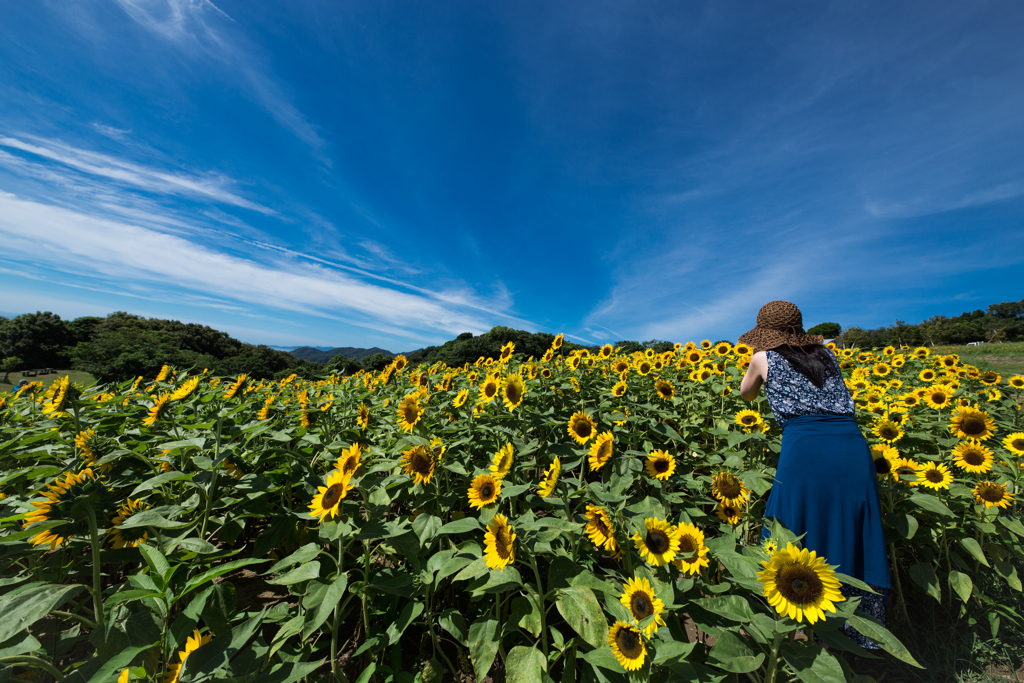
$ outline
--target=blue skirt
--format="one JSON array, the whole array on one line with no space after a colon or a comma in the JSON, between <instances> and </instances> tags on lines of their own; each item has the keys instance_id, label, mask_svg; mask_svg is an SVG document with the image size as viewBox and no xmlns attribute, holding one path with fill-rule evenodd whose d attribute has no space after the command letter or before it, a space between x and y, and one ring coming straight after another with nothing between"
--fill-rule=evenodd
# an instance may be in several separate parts
<instances>
[{"instance_id":1,"label":"blue skirt","mask_svg":"<svg viewBox=\"0 0 1024 683\"><path fill-rule=\"evenodd\" d=\"M891 588L881 515L877 474L868 446L853 416L816 415L797 416L786 421L775 480L764 513L765 518L773 517L798 536L804 533L803 546L816 552L838 571L878 587Z\"/></svg>"}]
</instances>

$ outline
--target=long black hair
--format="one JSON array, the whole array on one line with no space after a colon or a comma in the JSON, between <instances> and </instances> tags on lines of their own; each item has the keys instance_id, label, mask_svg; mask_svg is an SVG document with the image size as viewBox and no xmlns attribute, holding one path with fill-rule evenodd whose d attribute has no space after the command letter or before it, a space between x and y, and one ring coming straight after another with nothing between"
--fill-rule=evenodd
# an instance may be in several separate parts
<instances>
[{"instance_id":1,"label":"long black hair","mask_svg":"<svg viewBox=\"0 0 1024 683\"><path fill-rule=\"evenodd\" d=\"M791 346L783 345L772 349L786 359L792 367L805 377L817 388L821 388L826 380L832 376L839 376L840 372L836 361L830 350L819 344L803 346Z\"/></svg>"}]
</instances>

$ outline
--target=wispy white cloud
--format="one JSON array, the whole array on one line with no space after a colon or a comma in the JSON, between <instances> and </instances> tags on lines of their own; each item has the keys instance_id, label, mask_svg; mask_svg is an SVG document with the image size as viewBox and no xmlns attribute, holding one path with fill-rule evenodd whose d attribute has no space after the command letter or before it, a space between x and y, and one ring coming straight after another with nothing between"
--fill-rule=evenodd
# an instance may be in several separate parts
<instances>
[{"instance_id":1,"label":"wispy white cloud","mask_svg":"<svg viewBox=\"0 0 1024 683\"><path fill-rule=\"evenodd\" d=\"M939 193L932 192L898 201L887 202L883 201L869 201L865 206L866 211L874 218L905 218L936 214L1009 200L1024 195L1024 181L1013 181L999 184L985 189L963 192L953 191L952 196L949 192Z\"/></svg>"},{"instance_id":2,"label":"wispy white cloud","mask_svg":"<svg viewBox=\"0 0 1024 683\"><path fill-rule=\"evenodd\" d=\"M224 188L229 182L222 176L208 176L176 174L129 162L110 156L64 144L58 141L33 138L31 143L14 137L2 136L0 140L0 146L13 149L63 165L84 173L122 183L152 193L177 195L216 201L266 214L273 214L272 210L244 198ZM11 162L11 155L0 156L0 163Z\"/></svg>"}]
</instances>

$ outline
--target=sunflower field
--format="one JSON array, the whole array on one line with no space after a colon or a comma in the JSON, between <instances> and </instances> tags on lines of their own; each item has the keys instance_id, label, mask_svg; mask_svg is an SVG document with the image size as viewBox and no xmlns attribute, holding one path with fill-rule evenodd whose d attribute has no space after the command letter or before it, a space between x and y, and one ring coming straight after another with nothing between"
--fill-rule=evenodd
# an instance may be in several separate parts
<instances>
[{"instance_id":1,"label":"sunflower field","mask_svg":"<svg viewBox=\"0 0 1024 683\"><path fill-rule=\"evenodd\" d=\"M839 571L776 523L762 544L762 513L773 479L781 435L763 398L746 405L737 392L752 350L744 345L690 343L665 352L566 351L560 334L543 357L523 359L507 344L500 357L458 367L411 367L400 355L381 373L261 382L170 368L120 385L84 388L62 379L45 392L36 383L0 400L0 680L102 682L447 681L858 681L850 662L880 656L920 665L888 629L857 610L860 597L843 598L839 584L871 589ZM1024 435L1020 411L1024 379L982 372L952 356L890 347L877 351L836 350L877 468L893 578L890 604L901 605L912 592L951 607L983 606L992 634L1023 617L986 593L993 584L1020 592L1024 534L1019 505ZM883 649L868 651L847 636L853 628Z\"/></svg>"}]
</instances>

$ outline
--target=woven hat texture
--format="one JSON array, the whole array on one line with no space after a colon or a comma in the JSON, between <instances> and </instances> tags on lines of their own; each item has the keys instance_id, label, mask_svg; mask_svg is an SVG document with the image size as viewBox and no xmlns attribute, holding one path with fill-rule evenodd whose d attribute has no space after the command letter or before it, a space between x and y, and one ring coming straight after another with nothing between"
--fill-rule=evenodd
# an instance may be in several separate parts
<instances>
[{"instance_id":1,"label":"woven hat texture","mask_svg":"<svg viewBox=\"0 0 1024 683\"><path fill-rule=\"evenodd\" d=\"M823 343L824 339L821 335L807 335L803 328L802 314L797 306L787 301L778 300L767 303L759 310L756 320L756 327L740 336L738 341L752 346L757 350L762 351L786 345L793 346L803 346Z\"/></svg>"}]
</instances>

